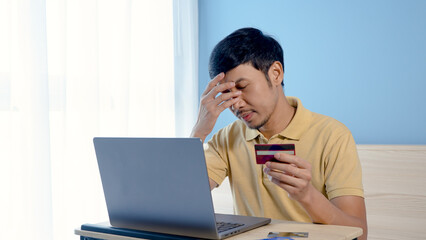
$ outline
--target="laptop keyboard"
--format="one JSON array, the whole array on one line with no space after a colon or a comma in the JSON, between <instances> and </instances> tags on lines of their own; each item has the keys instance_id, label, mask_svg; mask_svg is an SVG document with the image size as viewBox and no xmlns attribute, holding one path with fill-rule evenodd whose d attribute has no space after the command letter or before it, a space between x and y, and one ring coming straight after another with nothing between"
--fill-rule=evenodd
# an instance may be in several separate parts
<instances>
[{"instance_id":1,"label":"laptop keyboard","mask_svg":"<svg viewBox=\"0 0 426 240\"><path fill-rule=\"evenodd\" d=\"M236 223L220 222L216 222L216 225L219 233L232 229L239 227L244 225L245 224Z\"/></svg>"}]
</instances>

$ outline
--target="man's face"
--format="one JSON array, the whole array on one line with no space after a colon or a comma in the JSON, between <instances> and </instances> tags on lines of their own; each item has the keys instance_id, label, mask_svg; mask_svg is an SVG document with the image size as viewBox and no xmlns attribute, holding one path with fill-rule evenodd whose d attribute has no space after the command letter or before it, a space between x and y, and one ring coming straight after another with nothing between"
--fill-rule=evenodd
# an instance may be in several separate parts
<instances>
[{"instance_id":1,"label":"man's face","mask_svg":"<svg viewBox=\"0 0 426 240\"><path fill-rule=\"evenodd\" d=\"M266 124L267 124L275 110L278 99L277 86L268 82L263 72L254 68L251 64L242 64L227 72L223 81L224 82L228 82L232 81L235 82L235 87L229 90L234 91L241 91L242 93L238 98L240 100L229 108L234 114L238 118L245 122L248 127L255 129L259 129Z\"/></svg>"}]
</instances>

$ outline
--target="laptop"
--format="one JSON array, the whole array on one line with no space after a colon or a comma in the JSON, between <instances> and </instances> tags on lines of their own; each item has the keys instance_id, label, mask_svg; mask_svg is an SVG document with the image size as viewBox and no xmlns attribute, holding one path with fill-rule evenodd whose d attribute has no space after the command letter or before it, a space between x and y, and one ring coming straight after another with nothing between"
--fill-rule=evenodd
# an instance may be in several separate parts
<instances>
[{"instance_id":1,"label":"laptop","mask_svg":"<svg viewBox=\"0 0 426 240\"><path fill-rule=\"evenodd\" d=\"M146 232L150 238L165 236L182 236L190 238L221 239L259 227L270 223L270 218L255 217L235 215L215 214L210 189L202 141L197 138L94 138L94 144L104 192L110 223L113 228L118 228Z\"/></svg>"}]
</instances>

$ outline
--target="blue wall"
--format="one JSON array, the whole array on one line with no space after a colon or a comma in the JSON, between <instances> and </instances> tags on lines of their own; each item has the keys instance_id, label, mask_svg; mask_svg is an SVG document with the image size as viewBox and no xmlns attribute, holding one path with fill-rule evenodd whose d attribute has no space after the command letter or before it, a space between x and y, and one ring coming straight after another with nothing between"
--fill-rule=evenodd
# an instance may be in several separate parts
<instances>
[{"instance_id":1,"label":"blue wall","mask_svg":"<svg viewBox=\"0 0 426 240\"><path fill-rule=\"evenodd\" d=\"M209 55L215 44L236 29L249 26L259 28L265 32L274 36L283 46L285 63L285 92L287 96L298 96L307 109L333 117L348 126L358 144L426 144L426 1L394 1L388 0L332 1L232 0L199 0L199 39L200 53L199 64L200 96L209 81L208 70ZM213 132L237 119L227 110L220 117Z\"/></svg>"}]
</instances>

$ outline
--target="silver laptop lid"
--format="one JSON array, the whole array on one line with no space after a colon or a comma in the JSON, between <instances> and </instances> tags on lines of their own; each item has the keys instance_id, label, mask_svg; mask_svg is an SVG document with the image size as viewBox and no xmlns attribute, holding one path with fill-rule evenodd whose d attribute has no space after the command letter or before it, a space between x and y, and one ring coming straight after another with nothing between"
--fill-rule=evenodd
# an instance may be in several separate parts
<instances>
[{"instance_id":1,"label":"silver laptop lid","mask_svg":"<svg viewBox=\"0 0 426 240\"><path fill-rule=\"evenodd\" d=\"M105 197L111 225L117 227L203 238L218 238L215 219L202 143L199 138L93 138Z\"/></svg>"}]
</instances>

